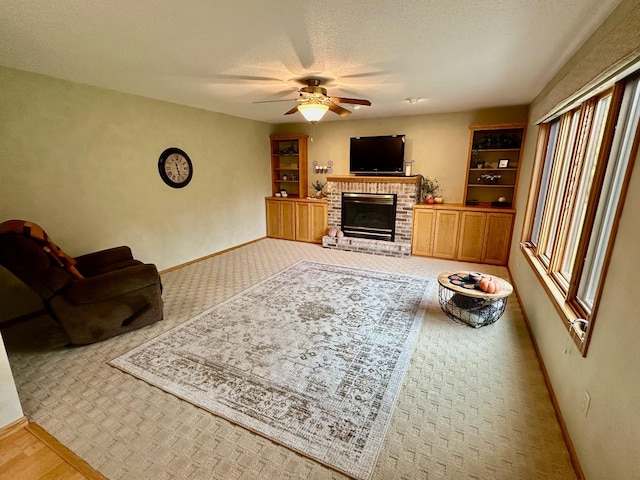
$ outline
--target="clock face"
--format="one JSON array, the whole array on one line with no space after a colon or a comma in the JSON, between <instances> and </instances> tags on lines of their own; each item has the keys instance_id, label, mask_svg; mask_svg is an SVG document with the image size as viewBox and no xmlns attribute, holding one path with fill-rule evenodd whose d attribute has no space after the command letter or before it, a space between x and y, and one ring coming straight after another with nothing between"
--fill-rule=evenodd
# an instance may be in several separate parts
<instances>
[{"instance_id":1,"label":"clock face","mask_svg":"<svg viewBox=\"0 0 640 480\"><path fill-rule=\"evenodd\" d=\"M191 181L193 173L193 169L191 161L187 154L183 151L177 148L167 148L161 155L159 159L158 166L160 175L164 182L168 185L175 188L181 188L185 186Z\"/></svg>"}]
</instances>

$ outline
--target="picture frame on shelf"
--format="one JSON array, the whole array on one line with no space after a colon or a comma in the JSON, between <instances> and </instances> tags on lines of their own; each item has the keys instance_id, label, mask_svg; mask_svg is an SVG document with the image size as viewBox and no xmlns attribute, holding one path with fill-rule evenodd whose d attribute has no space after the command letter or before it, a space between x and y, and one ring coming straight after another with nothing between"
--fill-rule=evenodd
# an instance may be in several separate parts
<instances>
[{"instance_id":1,"label":"picture frame on shelf","mask_svg":"<svg viewBox=\"0 0 640 480\"><path fill-rule=\"evenodd\" d=\"M498 164L498 168L508 168L509 166L510 160L508 159L499 159Z\"/></svg>"}]
</instances>

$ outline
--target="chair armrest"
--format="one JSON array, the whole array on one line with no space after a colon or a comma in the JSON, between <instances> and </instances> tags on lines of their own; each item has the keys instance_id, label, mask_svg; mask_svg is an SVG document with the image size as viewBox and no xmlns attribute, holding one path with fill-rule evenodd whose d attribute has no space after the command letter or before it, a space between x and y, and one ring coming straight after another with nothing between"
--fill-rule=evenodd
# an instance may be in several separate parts
<instances>
[{"instance_id":1,"label":"chair armrest","mask_svg":"<svg viewBox=\"0 0 640 480\"><path fill-rule=\"evenodd\" d=\"M127 293L147 287L155 285L160 283L160 277L154 264L141 264L114 271L88 278L75 280L68 283L62 293L70 301L77 304L85 304L98 302L126 294Z\"/></svg>"},{"instance_id":2,"label":"chair armrest","mask_svg":"<svg viewBox=\"0 0 640 480\"><path fill-rule=\"evenodd\" d=\"M100 270L110 265L133 260L133 256L130 247L126 246L120 246L91 253L76 257L77 265L78 270L84 274L89 274L92 272Z\"/></svg>"}]
</instances>

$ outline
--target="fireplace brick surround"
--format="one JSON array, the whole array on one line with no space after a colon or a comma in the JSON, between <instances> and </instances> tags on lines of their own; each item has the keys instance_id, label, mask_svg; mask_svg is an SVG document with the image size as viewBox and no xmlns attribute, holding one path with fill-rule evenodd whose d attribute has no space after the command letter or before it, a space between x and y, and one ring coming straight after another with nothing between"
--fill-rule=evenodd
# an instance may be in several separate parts
<instances>
[{"instance_id":1,"label":"fireplace brick surround","mask_svg":"<svg viewBox=\"0 0 640 480\"><path fill-rule=\"evenodd\" d=\"M323 247L351 251L356 251L390 256L409 257L411 253L412 215L413 206L419 201L421 176L403 177L333 176L327 178L328 218L328 227L341 228L342 214L342 193L358 193L397 194L395 236L395 242L349 237L334 237L324 236L322 242Z\"/></svg>"}]
</instances>

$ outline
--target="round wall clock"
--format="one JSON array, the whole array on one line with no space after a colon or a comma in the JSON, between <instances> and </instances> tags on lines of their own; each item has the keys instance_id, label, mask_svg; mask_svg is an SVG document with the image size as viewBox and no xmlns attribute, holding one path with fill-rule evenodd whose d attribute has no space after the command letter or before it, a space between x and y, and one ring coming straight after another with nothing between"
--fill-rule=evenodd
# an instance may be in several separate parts
<instances>
[{"instance_id":1,"label":"round wall clock","mask_svg":"<svg viewBox=\"0 0 640 480\"><path fill-rule=\"evenodd\" d=\"M165 150L160 156L158 163L159 174L164 182L168 185L174 188L180 188L184 187L191 181L193 174L193 168L192 163L189 157L185 152L178 148L173 147Z\"/></svg>"}]
</instances>

